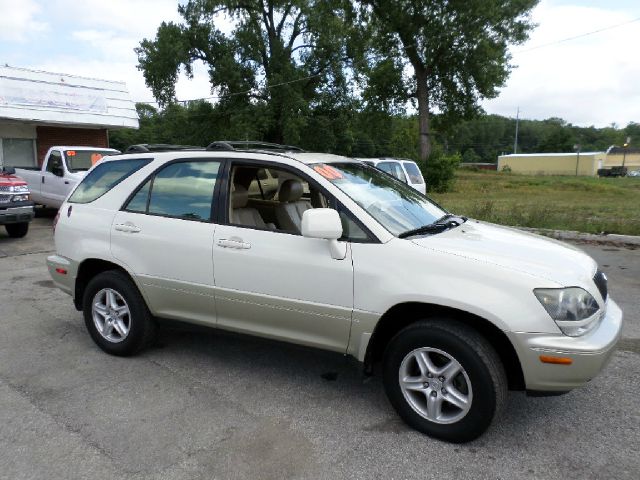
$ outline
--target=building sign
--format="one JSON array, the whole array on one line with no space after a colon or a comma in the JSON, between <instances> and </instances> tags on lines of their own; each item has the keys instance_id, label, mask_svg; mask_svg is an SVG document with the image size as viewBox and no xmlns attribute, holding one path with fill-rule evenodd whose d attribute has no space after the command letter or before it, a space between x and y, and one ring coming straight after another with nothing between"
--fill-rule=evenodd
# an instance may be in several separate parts
<instances>
[{"instance_id":1,"label":"building sign","mask_svg":"<svg viewBox=\"0 0 640 480\"><path fill-rule=\"evenodd\" d=\"M83 87L69 85L62 83L38 82L26 82L22 79L17 79L5 77L0 77L0 105L20 107L33 107L45 109L58 109L97 113L107 113L107 103L102 91Z\"/></svg>"}]
</instances>

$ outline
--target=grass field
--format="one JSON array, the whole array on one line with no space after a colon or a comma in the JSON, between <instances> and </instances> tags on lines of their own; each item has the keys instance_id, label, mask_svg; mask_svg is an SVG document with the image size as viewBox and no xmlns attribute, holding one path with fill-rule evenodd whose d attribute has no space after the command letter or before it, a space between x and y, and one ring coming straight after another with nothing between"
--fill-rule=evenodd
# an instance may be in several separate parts
<instances>
[{"instance_id":1,"label":"grass field","mask_svg":"<svg viewBox=\"0 0 640 480\"><path fill-rule=\"evenodd\" d=\"M441 194L429 194L433 199L451 212L495 223L517 226L571 230L592 233L602 232L633 235L640 235L640 178L602 178L547 176L530 176L493 172L474 172L459 170L453 191Z\"/></svg>"}]
</instances>

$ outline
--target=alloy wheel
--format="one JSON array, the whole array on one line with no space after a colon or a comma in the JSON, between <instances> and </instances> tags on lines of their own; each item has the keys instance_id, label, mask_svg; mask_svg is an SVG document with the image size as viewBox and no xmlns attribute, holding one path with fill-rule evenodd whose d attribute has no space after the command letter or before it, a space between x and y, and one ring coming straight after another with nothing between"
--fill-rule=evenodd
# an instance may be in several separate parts
<instances>
[{"instance_id":1,"label":"alloy wheel","mask_svg":"<svg viewBox=\"0 0 640 480\"><path fill-rule=\"evenodd\" d=\"M430 421L441 424L447 424L454 423L462 419L470 410L473 397L471 383L466 372L460 363L449 354L439 349L428 347L423 347L414 350L407 354L400 365L399 374L400 387L404 397L415 412Z\"/></svg>"}]
</instances>

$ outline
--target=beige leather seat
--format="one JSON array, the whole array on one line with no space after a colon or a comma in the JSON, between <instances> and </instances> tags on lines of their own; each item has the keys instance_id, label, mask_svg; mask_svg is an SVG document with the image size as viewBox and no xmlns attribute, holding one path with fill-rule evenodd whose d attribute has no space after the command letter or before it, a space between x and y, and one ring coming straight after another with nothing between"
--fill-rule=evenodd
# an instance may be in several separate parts
<instances>
[{"instance_id":1,"label":"beige leather seat","mask_svg":"<svg viewBox=\"0 0 640 480\"><path fill-rule=\"evenodd\" d=\"M249 198L248 192L246 188L240 185L235 185L231 195L231 201L230 220L232 224L250 226L264 229L268 228L258 210L247 206Z\"/></svg>"},{"instance_id":2,"label":"beige leather seat","mask_svg":"<svg viewBox=\"0 0 640 480\"><path fill-rule=\"evenodd\" d=\"M301 222L304 211L313 208L310 202L305 200L301 200L303 193L303 185L301 181L294 179L287 179L282 184L278 193L279 204L275 208L276 218L280 229L288 232L297 233L301 233Z\"/></svg>"}]
</instances>

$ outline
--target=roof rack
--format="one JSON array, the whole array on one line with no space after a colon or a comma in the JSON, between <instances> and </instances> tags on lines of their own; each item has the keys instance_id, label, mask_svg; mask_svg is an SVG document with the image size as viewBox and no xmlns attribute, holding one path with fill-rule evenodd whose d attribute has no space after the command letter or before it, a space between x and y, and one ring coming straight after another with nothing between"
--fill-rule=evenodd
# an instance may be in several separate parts
<instances>
[{"instance_id":1,"label":"roof rack","mask_svg":"<svg viewBox=\"0 0 640 480\"><path fill-rule=\"evenodd\" d=\"M221 150L225 151L240 150L264 150L287 151L292 151L303 152L304 150L299 147L259 141L215 141L209 144L206 148L206 150Z\"/></svg>"},{"instance_id":2,"label":"roof rack","mask_svg":"<svg viewBox=\"0 0 640 480\"><path fill-rule=\"evenodd\" d=\"M162 144L135 144L137 145L132 145L127 148L123 153L137 153L160 152L168 151L185 150L204 150L203 147L182 145Z\"/></svg>"},{"instance_id":3,"label":"roof rack","mask_svg":"<svg viewBox=\"0 0 640 480\"><path fill-rule=\"evenodd\" d=\"M124 150L124 153L143 153L156 152L179 151L219 151L252 150L275 151L283 152L292 151L303 152L304 150L296 146L257 141L228 141L215 141L211 143L206 147L184 145L164 144L135 144L128 147Z\"/></svg>"}]
</instances>

